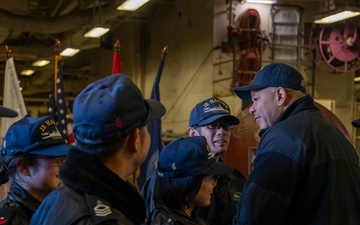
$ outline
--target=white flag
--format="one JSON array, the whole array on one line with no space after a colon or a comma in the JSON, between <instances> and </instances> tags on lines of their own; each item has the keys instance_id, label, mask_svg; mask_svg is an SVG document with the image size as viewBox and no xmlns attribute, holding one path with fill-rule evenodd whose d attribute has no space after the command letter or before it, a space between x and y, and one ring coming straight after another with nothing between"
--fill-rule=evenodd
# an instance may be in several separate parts
<instances>
[{"instance_id":1,"label":"white flag","mask_svg":"<svg viewBox=\"0 0 360 225\"><path fill-rule=\"evenodd\" d=\"M3 106L15 110L19 116L10 118L6 117L1 117L1 144L4 137L9 126L16 121L17 121L23 117L27 114L26 112L25 105L22 94L20 90L20 87L15 68L13 58L9 57L6 62L5 73L4 83ZM9 182L0 186L0 198L3 199L7 194L9 190Z\"/></svg>"},{"instance_id":2,"label":"white flag","mask_svg":"<svg viewBox=\"0 0 360 225\"><path fill-rule=\"evenodd\" d=\"M14 64L13 58L11 57L7 59L6 64L5 70L4 87L3 102L3 106L14 110L18 113L18 117L11 118L1 117L1 135L2 140L9 126L16 121L22 118L27 114L25 106L18 79Z\"/></svg>"}]
</instances>

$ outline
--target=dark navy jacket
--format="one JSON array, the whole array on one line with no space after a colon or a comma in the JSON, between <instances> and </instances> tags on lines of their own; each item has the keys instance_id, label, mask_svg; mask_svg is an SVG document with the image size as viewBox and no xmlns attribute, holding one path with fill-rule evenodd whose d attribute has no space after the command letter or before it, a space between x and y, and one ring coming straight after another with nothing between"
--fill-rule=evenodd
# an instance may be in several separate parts
<instances>
[{"instance_id":1,"label":"dark navy jacket","mask_svg":"<svg viewBox=\"0 0 360 225\"><path fill-rule=\"evenodd\" d=\"M279 225L285 224L298 225L337 225L341 224L352 225L360 224L360 174L358 158L353 146L340 130L320 114L311 97L307 96L296 101L288 107L271 127L260 131L261 139L258 148L253 171L247 179L242 197L238 205L237 214L232 223L236 224Z\"/></svg>"},{"instance_id":2,"label":"dark navy jacket","mask_svg":"<svg viewBox=\"0 0 360 225\"><path fill-rule=\"evenodd\" d=\"M16 182L12 182L10 186L10 191L7 197L1 201L0 206L0 224L19 225L28 225L32 216L36 210L39 206L41 202L35 198L27 192L19 185Z\"/></svg>"},{"instance_id":3,"label":"dark navy jacket","mask_svg":"<svg viewBox=\"0 0 360 225\"><path fill-rule=\"evenodd\" d=\"M211 198L211 202L210 206L202 208L197 209L199 216L209 222L210 225L231 225L234 217L236 213L236 206L239 201L243 191L245 182L245 178L238 170L234 169L232 173L228 175L220 176L217 181L217 184L213 191Z\"/></svg>"},{"instance_id":4,"label":"dark navy jacket","mask_svg":"<svg viewBox=\"0 0 360 225\"><path fill-rule=\"evenodd\" d=\"M73 224L82 225L107 224L126 225L141 224L145 222L145 206L143 201L136 188L129 183L122 180L121 178L106 167L95 157L82 152L78 150L72 149L68 154L65 162L61 168L59 174L64 184L50 193L44 200L32 218L30 225L62 225Z\"/></svg>"},{"instance_id":5,"label":"dark navy jacket","mask_svg":"<svg viewBox=\"0 0 360 225\"><path fill-rule=\"evenodd\" d=\"M219 177L218 181L211 198L211 202L210 206L196 209L200 217L208 221L210 225L230 225L234 216L236 212L236 206L241 196L244 186L245 181L245 177L238 171L235 168L232 173L228 175ZM145 201L146 207L146 212L148 220L151 221L154 216L153 212L156 207L155 203L153 199L153 190L155 183L156 177L156 173L154 172L151 177L147 180L141 190L141 195Z\"/></svg>"},{"instance_id":6,"label":"dark navy jacket","mask_svg":"<svg viewBox=\"0 0 360 225\"><path fill-rule=\"evenodd\" d=\"M190 218L183 210L179 210L166 208L161 208L163 209L158 209L154 212L155 214L154 219L151 223L150 225L208 225L208 223L204 220L199 217L196 212L194 212L192 214Z\"/></svg>"}]
</instances>

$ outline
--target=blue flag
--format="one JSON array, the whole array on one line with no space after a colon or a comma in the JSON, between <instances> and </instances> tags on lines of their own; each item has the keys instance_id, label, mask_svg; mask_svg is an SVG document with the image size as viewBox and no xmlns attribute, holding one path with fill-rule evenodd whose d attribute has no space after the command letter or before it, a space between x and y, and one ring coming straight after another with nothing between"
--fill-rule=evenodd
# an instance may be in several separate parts
<instances>
[{"instance_id":1,"label":"blue flag","mask_svg":"<svg viewBox=\"0 0 360 225\"><path fill-rule=\"evenodd\" d=\"M151 137L151 143L148 155L145 161L140 167L140 175L138 178L138 188L141 189L143 185L146 181L156 169L155 165L158 159L159 153L163 147L162 135L161 124L161 119L155 119L157 120L152 120L148 122L148 130ZM150 98L155 100L160 101L160 94L159 85L162 72L164 64L166 53L167 55L167 46L162 51L162 56L160 60L158 71L153 85L151 94Z\"/></svg>"}]
</instances>

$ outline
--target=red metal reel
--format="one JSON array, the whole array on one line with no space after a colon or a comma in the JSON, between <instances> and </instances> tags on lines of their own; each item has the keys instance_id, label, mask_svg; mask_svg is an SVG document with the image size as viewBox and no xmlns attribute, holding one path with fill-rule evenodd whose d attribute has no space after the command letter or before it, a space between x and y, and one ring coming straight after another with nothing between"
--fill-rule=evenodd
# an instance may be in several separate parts
<instances>
[{"instance_id":1,"label":"red metal reel","mask_svg":"<svg viewBox=\"0 0 360 225\"><path fill-rule=\"evenodd\" d=\"M321 55L319 48L319 35L320 31L319 27L314 27L316 28L313 28L310 34L309 42L308 46L304 46L304 55L311 61L312 61L317 68L325 73L332 74L337 73L337 71L331 68L324 60Z\"/></svg>"},{"instance_id":2,"label":"red metal reel","mask_svg":"<svg viewBox=\"0 0 360 225\"><path fill-rule=\"evenodd\" d=\"M356 70L360 69L360 55L359 57L360 49L360 40L358 36L359 32L359 28L352 23L345 23L345 25L336 25L329 27L323 27L320 32L318 42L319 48L322 58L327 65L331 68L337 72L343 72L343 73L356 71Z\"/></svg>"}]
</instances>

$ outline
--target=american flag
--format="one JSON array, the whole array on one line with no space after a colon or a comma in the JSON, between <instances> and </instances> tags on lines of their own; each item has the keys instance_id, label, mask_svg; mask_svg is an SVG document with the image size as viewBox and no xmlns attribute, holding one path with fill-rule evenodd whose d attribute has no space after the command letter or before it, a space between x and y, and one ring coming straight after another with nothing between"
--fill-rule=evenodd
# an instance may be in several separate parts
<instances>
[{"instance_id":1,"label":"american flag","mask_svg":"<svg viewBox=\"0 0 360 225\"><path fill-rule=\"evenodd\" d=\"M62 61L61 63L62 57L59 55L55 55L55 70L53 79L52 84L50 90L48 108L48 114L53 117L56 122L57 127L65 140L70 144L74 143L74 138L71 130L71 126L69 123L69 118L66 105L64 87L63 78Z\"/></svg>"}]
</instances>

